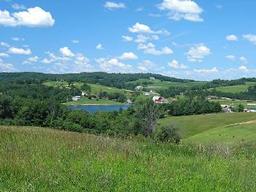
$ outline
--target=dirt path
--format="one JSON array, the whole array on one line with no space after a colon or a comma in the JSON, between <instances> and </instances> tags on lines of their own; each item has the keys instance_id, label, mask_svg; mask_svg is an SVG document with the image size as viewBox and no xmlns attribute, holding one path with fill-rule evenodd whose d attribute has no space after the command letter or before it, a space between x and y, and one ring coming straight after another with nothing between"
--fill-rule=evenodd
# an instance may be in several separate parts
<instances>
[{"instance_id":1,"label":"dirt path","mask_svg":"<svg viewBox=\"0 0 256 192\"><path fill-rule=\"evenodd\" d=\"M241 125L255 124L256 124L256 120L253 120L245 122L236 123L225 126L226 127L234 126Z\"/></svg>"}]
</instances>

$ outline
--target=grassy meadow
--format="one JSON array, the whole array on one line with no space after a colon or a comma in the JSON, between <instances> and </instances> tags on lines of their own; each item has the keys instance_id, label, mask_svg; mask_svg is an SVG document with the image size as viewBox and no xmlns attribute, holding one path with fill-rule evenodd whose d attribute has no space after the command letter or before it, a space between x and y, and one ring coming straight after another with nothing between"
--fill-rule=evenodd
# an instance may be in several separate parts
<instances>
[{"instance_id":1,"label":"grassy meadow","mask_svg":"<svg viewBox=\"0 0 256 192\"><path fill-rule=\"evenodd\" d=\"M226 86L221 87L217 87L216 90L221 92L228 93L239 93L247 91L250 86L252 86L256 85L256 83L254 82L247 82L246 84L242 85Z\"/></svg>"},{"instance_id":2,"label":"grassy meadow","mask_svg":"<svg viewBox=\"0 0 256 192\"><path fill-rule=\"evenodd\" d=\"M182 82L178 82L162 81L157 79L153 80L145 79L140 79L140 80L129 82L131 84L139 84L143 85L144 84L149 84L143 87L155 91L157 91L161 89L167 89L171 87L183 87L187 88L192 87L196 85L202 85L206 83L204 82L197 81L193 82L188 82L186 83Z\"/></svg>"},{"instance_id":3,"label":"grassy meadow","mask_svg":"<svg viewBox=\"0 0 256 192\"><path fill-rule=\"evenodd\" d=\"M66 132L42 128L14 127L2 127L0 129L0 191L70 191L86 191L90 192L97 191L169 191L185 192L194 191L221 191L225 192L244 191L256 191L256 166L254 152L252 151L246 154L242 153L236 154L231 151L223 153L217 151L216 153L206 148L203 150L195 147L182 145L177 146L169 144L158 144L148 140L130 139L124 140L91 135Z\"/></svg>"},{"instance_id":4,"label":"grassy meadow","mask_svg":"<svg viewBox=\"0 0 256 192\"><path fill-rule=\"evenodd\" d=\"M202 144L214 145L214 144L230 146L232 147L237 146L246 145L251 147L255 147L256 145L256 120L252 120L247 122L234 124L215 128L192 136L185 140L185 142L195 143Z\"/></svg>"},{"instance_id":5,"label":"grassy meadow","mask_svg":"<svg viewBox=\"0 0 256 192\"><path fill-rule=\"evenodd\" d=\"M256 120L256 113L220 113L216 114L197 115L189 116L171 117L165 118L160 120L158 124L159 127L168 125L172 124L176 127L177 127L181 135L185 139L210 130L215 128L228 126L230 125L249 122L255 120Z\"/></svg>"}]
</instances>

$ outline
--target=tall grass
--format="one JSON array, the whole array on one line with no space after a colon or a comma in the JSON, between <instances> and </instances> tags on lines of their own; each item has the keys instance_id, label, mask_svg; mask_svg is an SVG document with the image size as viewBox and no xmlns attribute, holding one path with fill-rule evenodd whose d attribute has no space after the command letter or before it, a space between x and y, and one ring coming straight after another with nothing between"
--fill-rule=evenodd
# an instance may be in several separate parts
<instances>
[{"instance_id":1,"label":"tall grass","mask_svg":"<svg viewBox=\"0 0 256 192\"><path fill-rule=\"evenodd\" d=\"M189 146L176 146L168 144L159 144L148 141L124 140L85 134L80 134L37 128L5 127L0 127L0 191L116 191L218 191L256 191L256 162L253 156L248 157L244 155L218 155L198 150Z\"/></svg>"}]
</instances>

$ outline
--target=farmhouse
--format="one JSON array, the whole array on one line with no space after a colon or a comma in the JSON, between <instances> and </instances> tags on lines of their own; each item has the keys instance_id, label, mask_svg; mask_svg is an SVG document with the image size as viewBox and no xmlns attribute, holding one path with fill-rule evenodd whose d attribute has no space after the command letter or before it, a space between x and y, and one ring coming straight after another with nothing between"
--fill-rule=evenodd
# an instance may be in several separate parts
<instances>
[{"instance_id":1,"label":"farmhouse","mask_svg":"<svg viewBox=\"0 0 256 192\"><path fill-rule=\"evenodd\" d=\"M136 86L135 89L137 91L142 91L143 90L143 86Z\"/></svg>"},{"instance_id":2,"label":"farmhouse","mask_svg":"<svg viewBox=\"0 0 256 192\"><path fill-rule=\"evenodd\" d=\"M79 101L81 98L81 96L74 96L73 98L72 96L72 101Z\"/></svg>"},{"instance_id":3,"label":"farmhouse","mask_svg":"<svg viewBox=\"0 0 256 192\"><path fill-rule=\"evenodd\" d=\"M159 104L163 104L168 103L168 100L161 96L154 96L152 99L154 103Z\"/></svg>"},{"instance_id":4,"label":"farmhouse","mask_svg":"<svg viewBox=\"0 0 256 192\"><path fill-rule=\"evenodd\" d=\"M256 113L256 110L254 109L245 109L244 112L251 113Z\"/></svg>"},{"instance_id":5,"label":"farmhouse","mask_svg":"<svg viewBox=\"0 0 256 192\"><path fill-rule=\"evenodd\" d=\"M231 106L227 105L221 105L222 109L223 112L228 113L232 113L232 111Z\"/></svg>"}]
</instances>

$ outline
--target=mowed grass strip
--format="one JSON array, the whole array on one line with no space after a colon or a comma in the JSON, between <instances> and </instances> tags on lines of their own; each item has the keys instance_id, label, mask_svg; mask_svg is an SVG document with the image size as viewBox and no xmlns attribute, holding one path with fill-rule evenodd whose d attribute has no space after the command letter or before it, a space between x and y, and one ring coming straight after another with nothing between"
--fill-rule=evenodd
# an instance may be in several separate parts
<instances>
[{"instance_id":1,"label":"mowed grass strip","mask_svg":"<svg viewBox=\"0 0 256 192\"><path fill-rule=\"evenodd\" d=\"M0 127L0 191L94 191L183 191L226 191L256 191L256 168L255 159L249 159L245 157L225 157L204 154L185 146L176 146L168 144L158 144L147 141L123 140L84 134L80 134L39 128L5 127Z\"/></svg>"},{"instance_id":2,"label":"mowed grass strip","mask_svg":"<svg viewBox=\"0 0 256 192\"><path fill-rule=\"evenodd\" d=\"M189 116L171 117L166 118L162 119L157 123L159 127L163 126L167 126L172 124L176 127L177 127L181 134L182 138L187 138L205 131L216 128L237 123L245 122L253 120L256 120L256 113L218 113L218 114L196 115Z\"/></svg>"}]
</instances>

